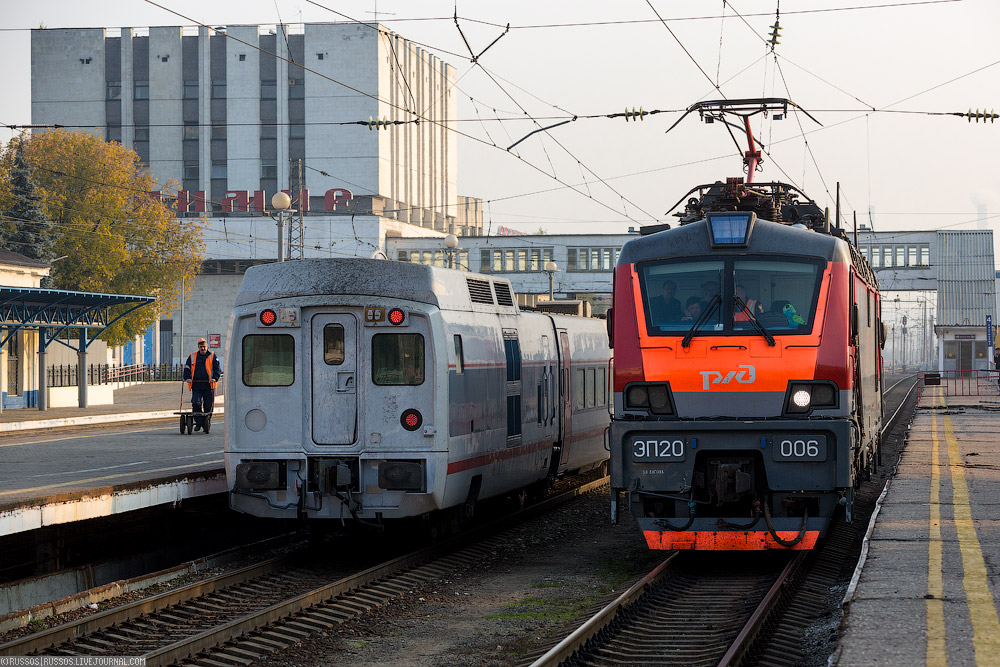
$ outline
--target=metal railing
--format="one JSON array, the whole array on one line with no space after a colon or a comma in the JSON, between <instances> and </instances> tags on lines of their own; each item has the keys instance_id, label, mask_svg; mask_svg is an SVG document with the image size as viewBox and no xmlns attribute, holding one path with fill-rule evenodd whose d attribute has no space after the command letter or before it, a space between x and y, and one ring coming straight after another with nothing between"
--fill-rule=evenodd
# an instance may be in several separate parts
<instances>
[{"instance_id":1,"label":"metal railing","mask_svg":"<svg viewBox=\"0 0 1000 667\"><path fill-rule=\"evenodd\" d=\"M92 364L87 367L86 382L90 386L124 382L140 382L179 381L183 379L184 365L161 364L157 365L134 364L130 365ZM77 364L48 366L47 371L47 387L65 387L78 386L79 372Z\"/></svg>"},{"instance_id":2,"label":"metal railing","mask_svg":"<svg viewBox=\"0 0 1000 667\"><path fill-rule=\"evenodd\" d=\"M919 373L919 396L930 395L947 396L995 396L1000 395L1000 371L990 370L951 370L947 371L923 371Z\"/></svg>"}]
</instances>

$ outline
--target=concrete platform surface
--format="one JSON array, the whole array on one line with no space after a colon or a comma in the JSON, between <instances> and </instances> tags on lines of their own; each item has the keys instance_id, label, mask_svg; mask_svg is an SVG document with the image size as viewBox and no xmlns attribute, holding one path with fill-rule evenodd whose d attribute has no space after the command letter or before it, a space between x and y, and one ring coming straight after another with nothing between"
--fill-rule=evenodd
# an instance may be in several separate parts
<instances>
[{"instance_id":1,"label":"concrete platform surface","mask_svg":"<svg viewBox=\"0 0 1000 667\"><path fill-rule=\"evenodd\" d=\"M847 607L835 661L839 665L1000 665L1000 456L1000 400L996 397L944 396L934 390L921 397L907 445L876 522L865 563L853 598Z\"/></svg>"},{"instance_id":2,"label":"concrete platform surface","mask_svg":"<svg viewBox=\"0 0 1000 667\"><path fill-rule=\"evenodd\" d=\"M50 525L110 515L161 504L181 502L185 498L224 492L226 488L223 460L223 425L219 405L211 433L180 434L178 417L172 413L178 409L179 382L132 387L116 392L116 405L90 409L60 408L44 412L29 409L4 411L0 426L15 427L0 435L0 536ZM40 414L52 417L53 426L19 431L15 426ZM128 424L101 423L81 426L92 419L126 419ZM162 413L161 421L146 421L150 414ZM21 422L16 421L14 413L23 413Z\"/></svg>"}]
</instances>

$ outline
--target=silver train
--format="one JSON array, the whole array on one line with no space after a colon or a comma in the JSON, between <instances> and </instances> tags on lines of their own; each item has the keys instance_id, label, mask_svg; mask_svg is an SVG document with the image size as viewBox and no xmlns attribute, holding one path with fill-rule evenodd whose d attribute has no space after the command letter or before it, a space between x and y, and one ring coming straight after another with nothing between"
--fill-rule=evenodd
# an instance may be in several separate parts
<instances>
[{"instance_id":1,"label":"silver train","mask_svg":"<svg viewBox=\"0 0 1000 667\"><path fill-rule=\"evenodd\" d=\"M371 522L445 513L470 517L478 500L544 489L559 474L606 465L605 432L609 424L609 348L604 320L519 311L509 281L501 278L387 260L329 259L268 264L248 269L238 294L229 333L225 456L231 508L260 517Z\"/></svg>"}]
</instances>

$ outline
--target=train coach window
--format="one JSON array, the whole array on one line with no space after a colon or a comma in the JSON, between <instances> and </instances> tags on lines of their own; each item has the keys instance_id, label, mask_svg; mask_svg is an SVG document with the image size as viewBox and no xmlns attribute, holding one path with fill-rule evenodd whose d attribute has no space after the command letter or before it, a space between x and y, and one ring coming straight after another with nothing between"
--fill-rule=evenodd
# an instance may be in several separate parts
<instances>
[{"instance_id":1,"label":"train coach window","mask_svg":"<svg viewBox=\"0 0 1000 667\"><path fill-rule=\"evenodd\" d=\"M393 334L378 334L372 337L372 379L375 385L401 386L418 385L423 384L425 371L424 340L422 334L395 333Z\"/></svg>"},{"instance_id":2,"label":"train coach window","mask_svg":"<svg viewBox=\"0 0 1000 667\"><path fill-rule=\"evenodd\" d=\"M455 333L454 340L456 363L456 374L462 374L464 371L464 355L461 335Z\"/></svg>"},{"instance_id":3,"label":"train coach window","mask_svg":"<svg viewBox=\"0 0 1000 667\"><path fill-rule=\"evenodd\" d=\"M294 338L289 334L267 335L253 335L244 336L242 343L242 373L243 383L247 386L291 386L294 381Z\"/></svg>"},{"instance_id":4,"label":"train coach window","mask_svg":"<svg viewBox=\"0 0 1000 667\"><path fill-rule=\"evenodd\" d=\"M576 369L574 376L573 388L574 394L574 409L579 410L583 410L586 404L585 389L585 369Z\"/></svg>"},{"instance_id":5,"label":"train coach window","mask_svg":"<svg viewBox=\"0 0 1000 667\"><path fill-rule=\"evenodd\" d=\"M339 324L326 324L323 331L324 345L324 362L328 365L339 365L343 363L345 359L345 332L343 326Z\"/></svg>"}]
</instances>

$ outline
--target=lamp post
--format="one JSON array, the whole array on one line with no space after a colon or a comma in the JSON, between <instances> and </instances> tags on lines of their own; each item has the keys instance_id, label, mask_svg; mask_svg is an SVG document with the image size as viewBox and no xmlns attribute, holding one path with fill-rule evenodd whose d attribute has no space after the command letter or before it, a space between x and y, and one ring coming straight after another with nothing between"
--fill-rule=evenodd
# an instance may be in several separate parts
<instances>
[{"instance_id":1,"label":"lamp post","mask_svg":"<svg viewBox=\"0 0 1000 667\"><path fill-rule=\"evenodd\" d=\"M553 290L553 274L559 270L557 264L553 261L550 260L545 262L543 272L547 274L549 279L549 300L554 301Z\"/></svg>"},{"instance_id":2,"label":"lamp post","mask_svg":"<svg viewBox=\"0 0 1000 667\"><path fill-rule=\"evenodd\" d=\"M277 211L278 244L277 261L281 262L285 261L284 231L285 225L284 214L293 212L290 210L291 202L291 198L287 193L279 192L272 196L271 201L273 208Z\"/></svg>"},{"instance_id":3,"label":"lamp post","mask_svg":"<svg viewBox=\"0 0 1000 667\"><path fill-rule=\"evenodd\" d=\"M448 268L453 269L454 267L454 258L455 250L458 245L458 239L456 235L452 234L447 234L444 239L444 243L448 257Z\"/></svg>"}]
</instances>

